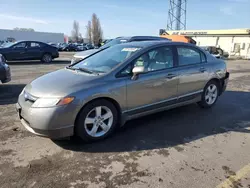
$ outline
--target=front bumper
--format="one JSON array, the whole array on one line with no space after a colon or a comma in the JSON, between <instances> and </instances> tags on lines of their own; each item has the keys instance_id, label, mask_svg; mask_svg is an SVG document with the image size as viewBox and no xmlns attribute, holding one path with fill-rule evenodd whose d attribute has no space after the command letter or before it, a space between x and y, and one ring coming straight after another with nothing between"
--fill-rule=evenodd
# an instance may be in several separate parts
<instances>
[{"instance_id":1,"label":"front bumper","mask_svg":"<svg viewBox=\"0 0 250 188\"><path fill-rule=\"evenodd\" d=\"M58 138L62 138L66 137L73 136L74 132L74 122L75 118L72 114L73 109L69 106L64 106L48 108L32 108L31 105L32 105L30 101L25 101L25 100L22 94L21 94L18 99L18 103L16 103L16 108L18 115L19 118L24 127L30 132L39 136L48 137L53 139Z\"/></svg>"},{"instance_id":2,"label":"front bumper","mask_svg":"<svg viewBox=\"0 0 250 188\"><path fill-rule=\"evenodd\" d=\"M227 71L225 77L221 80L222 82L221 81L222 85L222 89L221 93L225 91L228 84L230 73L228 72Z\"/></svg>"}]
</instances>

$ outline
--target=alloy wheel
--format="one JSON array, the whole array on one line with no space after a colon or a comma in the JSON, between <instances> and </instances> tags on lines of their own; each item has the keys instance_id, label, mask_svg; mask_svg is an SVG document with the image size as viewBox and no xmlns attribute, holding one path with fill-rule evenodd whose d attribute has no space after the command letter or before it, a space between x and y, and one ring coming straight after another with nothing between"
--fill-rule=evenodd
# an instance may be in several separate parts
<instances>
[{"instance_id":1,"label":"alloy wheel","mask_svg":"<svg viewBox=\"0 0 250 188\"><path fill-rule=\"evenodd\" d=\"M112 112L108 107L104 106L98 106L94 108L87 114L87 115L84 122L84 126L86 133L92 137L100 137L106 134L110 129L113 123L113 121L114 117Z\"/></svg>"},{"instance_id":2,"label":"alloy wheel","mask_svg":"<svg viewBox=\"0 0 250 188\"><path fill-rule=\"evenodd\" d=\"M49 54L45 54L43 57L43 61L47 63L51 62L52 59L50 55Z\"/></svg>"},{"instance_id":3,"label":"alloy wheel","mask_svg":"<svg viewBox=\"0 0 250 188\"><path fill-rule=\"evenodd\" d=\"M205 93L205 100L208 105L212 105L216 100L218 96L218 90L216 85L214 84L210 84L207 88L206 92Z\"/></svg>"}]
</instances>

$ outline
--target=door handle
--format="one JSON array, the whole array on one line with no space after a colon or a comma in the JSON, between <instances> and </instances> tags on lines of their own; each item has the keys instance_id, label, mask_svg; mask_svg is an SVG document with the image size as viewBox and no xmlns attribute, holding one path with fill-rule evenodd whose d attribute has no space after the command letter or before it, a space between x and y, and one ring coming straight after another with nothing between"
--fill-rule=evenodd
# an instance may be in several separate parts
<instances>
[{"instance_id":1,"label":"door handle","mask_svg":"<svg viewBox=\"0 0 250 188\"><path fill-rule=\"evenodd\" d=\"M169 73L166 77L166 78L171 79L175 77L176 77L176 75L171 73Z\"/></svg>"},{"instance_id":2,"label":"door handle","mask_svg":"<svg viewBox=\"0 0 250 188\"><path fill-rule=\"evenodd\" d=\"M206 70L206 68L202 67L198 70L200 70L200 72L205 72Z\"/></svg>"}]
</instances>

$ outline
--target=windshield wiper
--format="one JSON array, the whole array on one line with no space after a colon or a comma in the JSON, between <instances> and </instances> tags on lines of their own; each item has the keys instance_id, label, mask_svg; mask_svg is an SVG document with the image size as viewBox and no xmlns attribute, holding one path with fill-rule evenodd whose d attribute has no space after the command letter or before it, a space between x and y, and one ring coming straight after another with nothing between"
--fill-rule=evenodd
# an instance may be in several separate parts
<instances>
[{"instance_id":1,"label":"windshield wiper","mask_svg":"<svg viewBox=\"0 0 250 188\"><path fill-rule=\"evenodd\" d=\"M67 66L66 69L77 70L81 70L79 71L85 72L91 74L96 74L96 72L90 70L85 68L81 68L79 67L80 68L75 68L71 66Z\"/></svg>"}]
</instances>

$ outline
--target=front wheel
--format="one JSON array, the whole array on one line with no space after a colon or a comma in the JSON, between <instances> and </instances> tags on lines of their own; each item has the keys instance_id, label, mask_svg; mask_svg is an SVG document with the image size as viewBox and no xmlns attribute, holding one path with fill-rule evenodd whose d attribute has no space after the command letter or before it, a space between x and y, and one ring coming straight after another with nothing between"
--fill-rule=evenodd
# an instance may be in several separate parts
<instances>
[{"instance_id":1,"label":"front wheel","mask_svg":"<svg viewBox=\"0 0 250 188\"><path fill-rule=\"evenodd\" d=\"M118 113L115 106L110 102L106 100L97 100L95 101L90 103L85 107L83 109L80 113L77 119L76 124L76 135L78 136L85 141L90 142L100 140L105 138L110 135L114 131L117 124L118 118Z\"/></svg>"},{"instance_id":2,"label":"front wheel","mask_svg":"<svg viewBox=\"0 0 250 188\"><path fill-rule=\"evenodd\" d=\"M215 81L212 81L208 82L204 89L202 96L202 98L200 102L198 104L203 108L209 108L213 106L216 102L218 98L219 94L219 90L218 83Z\"/></svg>"}]
</instances>

